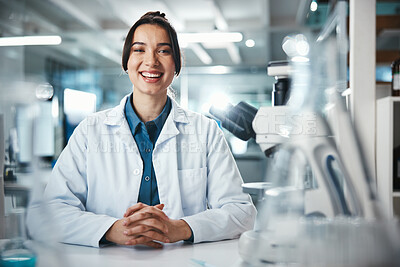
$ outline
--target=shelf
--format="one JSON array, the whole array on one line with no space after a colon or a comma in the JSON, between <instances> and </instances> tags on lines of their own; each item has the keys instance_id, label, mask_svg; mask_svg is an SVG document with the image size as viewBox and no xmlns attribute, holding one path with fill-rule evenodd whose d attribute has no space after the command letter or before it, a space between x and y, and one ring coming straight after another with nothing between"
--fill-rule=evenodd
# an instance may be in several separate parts
<instances>
[{"instance_id":1,"label":"shelf","mask_svg":"<svg viewBox=\"0 0 400 267\"><path fill-rule=\"evenodd\" d=\"M393 193L393 197L400 197L400 191L394 191Z\"/></svg>"}]
</instances>

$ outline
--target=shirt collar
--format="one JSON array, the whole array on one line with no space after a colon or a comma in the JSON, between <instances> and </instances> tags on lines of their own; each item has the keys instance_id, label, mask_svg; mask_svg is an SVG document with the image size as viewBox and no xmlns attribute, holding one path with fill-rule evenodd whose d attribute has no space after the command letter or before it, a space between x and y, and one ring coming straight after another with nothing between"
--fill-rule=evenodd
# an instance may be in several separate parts
<instances>
[{"instance_id":1,"label":"shirt collar","mask_svg":"<svg viewBox=\"0 0 400 267\"><path fill-rule=\"evenodd\" d=\"M158 130L160 131L162 128L170 112L171 108L171 101L169 97L167 95L167 100L165 105L162 111L159 116L155 119L153 121L157 127Z\"/></svg>"},{"instance_id":2,"label":"shirt collar","mask_svg":"<svg viewBox=\"0 0 400 267\"><path fill-rule=\"evenodd\" d=\"M131 94L127 99L125 106L125 114L128 121L132 129L134 129L134 135L136 132L137 126L142 122L140 118L139 118L134 110L132 105L133 101L132 100L133 94ZM167 101L162 111L157 118L152 121L157 127L157 128L159 132L162 128L170 112L172 105L171 106L171 101L169 97L167 97Z\"/></svg>"}]
</instances>

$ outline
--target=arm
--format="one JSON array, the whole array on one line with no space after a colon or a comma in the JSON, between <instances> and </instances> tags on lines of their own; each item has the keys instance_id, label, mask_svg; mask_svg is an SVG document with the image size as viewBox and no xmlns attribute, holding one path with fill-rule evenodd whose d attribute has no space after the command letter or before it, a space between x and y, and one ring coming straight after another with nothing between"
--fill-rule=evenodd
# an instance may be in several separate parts
<instances>
[{"instance_id":1,"label":"arm","mask_svg":"<svg viewBox=\"0 0 400 267\"><path fill-rule=\"evenodd\" d=\"M100 240L105 233L117 219L106 215L99 215L87 211L85 205L87 194L86 167L87 139L86 129L88 121L84 120L76 129L70 139L68 144L61 154L54 168L50 179L47 185L43 196L43 200L34 200L28 211L28 229L33 238L40 240L46 239L49 234L57 235L57 239L62 242L98 247ZM41 218L47 214L47 221ZM49 233L49 229L53 229L55 233Z\"/></svg>"},{"instance_id":2,"label":"arm","mask_svg":"<svg viewBox=\"0 0 400 267\"><path fill-rule=\"evenodd\" d=\"M190 226L194 234L194 242L213 241L225 239L236 238L245 231L253 228L256 214L256 210L251 200L249 195L242 193L241 185L243 182L236 164L221 130L218 127L214 121L209 126L207 141L207 201L209 209L203 212L183 218Z\"/></svg>"}]
</instances>

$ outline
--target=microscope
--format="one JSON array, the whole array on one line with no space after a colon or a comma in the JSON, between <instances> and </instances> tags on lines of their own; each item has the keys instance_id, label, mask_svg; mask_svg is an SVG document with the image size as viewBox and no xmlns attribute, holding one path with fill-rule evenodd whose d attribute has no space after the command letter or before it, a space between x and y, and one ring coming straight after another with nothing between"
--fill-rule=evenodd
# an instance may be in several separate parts
<instances>
[{"instance_id":1,"label":"microscope","mask_svg":"<svg viewBox=\"0 0 400 267\"><path fill-rule=\"evenodd\" d=\"M289 143L303 148L308 162L304 175L303 184L306 202L304 208L305 214L317 214L330 217L342 213L348 213L347 205L343 200L342 192L338 178L334 176L335 182L331 185L326 184L325 179L319 178L325 176L332 176L332 172L329 168L324 166L325 161L314 160L317 152L319 160L322 156L328 163L340 157L334 151L327 149L333 147L329 142L329 133L323 121L315 112L303 111L296 113L286 104L290 101L290 66L288 61L275 61L268 64L267 70L268 76L275 76L276 82L273 86L272 97L272 106L264 106L257 109L245 102L241 102L235 106L230 105L222 111L212 106L209 113L221 121L221 125L237 137L246 141L253 137L266 156L273 159L279 152L281 145ZM242 185L244 192L260 196L264 194L265 189L277 186L270 182L262 182L260 183L251 183Z\"/></svg>"},{"instance_id":2,"label":"microscope","mask_svg":"<svg viewBox=\"0 0 400 267\"><path fill-rule=\"evenodd\" d=\"M266 156L273 159L272 170L267 170L267 182L243 184L243 192L251 194L257 194L259 198L257 205L259 212L254 230L243 233L239 242L239 253L246 262L256 261L275 263L283 262L288 263L297 261L300 254L307 251L307 240L313 240L309 235L318 237L320 242L326 244L326 233L331 232L341 237L346 232L339 228L344 226L352 229L350 234L358 235L357 231L353 231L353 224L346 221L336 224L337 218L365 218L377 214L368 195L367 184L363 177L350 177L337 148L330 123L333 119L328 119L317 112L307 108L297 109L291 107L291 65L286 61L268 63L268 75L276 77L272 95L272 106L264 106L257 109L241 101L237 106L230 105L223 111L211 106L210 113L220 121L222 126L244 141L254 138ZM330 112L334 118L342 118L341 123L346 126L350 121L344 119L341 109ZM361 168L355 155L354 168ZM300 232L306 243L299 243ZM331 95L330 101L341 101Z\"/></svg>"}]
</instances>

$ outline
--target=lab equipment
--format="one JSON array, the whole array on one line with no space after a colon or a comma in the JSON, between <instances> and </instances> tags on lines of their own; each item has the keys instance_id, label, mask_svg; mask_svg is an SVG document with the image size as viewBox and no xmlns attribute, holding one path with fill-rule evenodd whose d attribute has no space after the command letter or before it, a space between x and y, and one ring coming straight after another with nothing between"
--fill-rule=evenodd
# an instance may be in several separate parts
<instances>
[{"instance_id":1,"label":"lab equipment","mask_svg":"<svg viewBox=\"0 0 400 267\"><path fill-rule=\"evenodd\" d=\"M43 196L43 184L51 170L42 168L34 146L36 138L43 138L38 129L47 131L37 119L41 114L40 104L50 96L48 89L46 95L42 89L37 92L38 82L27 81L12 81L3 83L2 90L0 90L0 114L0 165L1 169L0 192L0 266L35 266L37 256L26 233L25 211L29 200L29 196L35 192ZM40 213L42 227L47 230L45 237L47 242L45 246L47 257L62 258L56 249L52 238L53 226L50 219L51 215L46 207L42 206ZM9 179L4 183L3 169L7 166L7 172ZM56 261L51 266L63 265L66 261ZM42 264L47 260L38 255L38 259ZM52 138L47 138L46 142L54 142Z\"/></svg>"},{"instance_id":2,"label":"lab equipment","mask_svg":"<svg viewBox=\"0 0 400 267\"><path fill-rule=\"evenodd\" d=\"M397 221L389 219L382 213L374 182L365 163L360 145L350 117L340 93L344 91L347 82L346 71L347 44L346 29L346 2L339 1L316 42L308 42L310 54L303 56L303 62L291 61L291 80L290 97L284 106L262 107L257 111L253 124L257 142L265 153L273 157L274 163L266 174L273 186L264 190L264 197L259 209L255 229L242 234L239 244L239 252L244 260L254 266L260 266L271 263L280 264L299 264L303 266L398 266L400 262L400 235ZM313 36L298 38L302 40L313 40Z\"/></svg>"},{"instance_id":3,"label":"lab equipment","mask_svg":"<svg viewBox=\"0 0 400 267\"><path fill-rule=\"evenodd\" d=\"M277 82L273 84L272 101L273 106L285 105L289 99L290 89L289 91L291 81L289 76L290 72L290 65L288 61L273 61L269 63L267 69L267 74L270 76L274 76Z\"/></svg>"},{"instance_id":4,"label":"lab equipment","mask_svg":"<svg viewBox=\"0 0 400 267\"><path fill-rule=\"evenodd\" d=\"M258 110L245 102L241 102L235 106L228 104L224 109L216 108L215 106L211 106L210 113L221 121L222 126L227 129L240 139L246 141L250 139L255 137L255 133L251 125Z\"/></svg>"},{"instance_id":5,"label":"lab equipment","mask_svg":"<svg viewBox=\"0 0 400 267\"><path fill-rule=\"evenodd\" d=\"M30 246L29 246L26 234L25 227L25 210L19 209L12 212L5 217L3 222L5 226L6 230L6 237L8 240L2 246L0 250L0 266L11 267L17 267L21 266L28 267L34 267L36 263L36 254Z\"/></svg>"}]
</instances>

